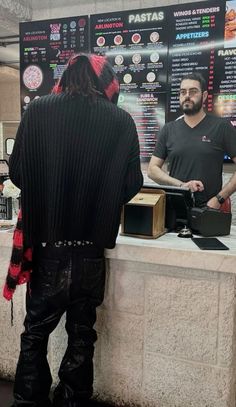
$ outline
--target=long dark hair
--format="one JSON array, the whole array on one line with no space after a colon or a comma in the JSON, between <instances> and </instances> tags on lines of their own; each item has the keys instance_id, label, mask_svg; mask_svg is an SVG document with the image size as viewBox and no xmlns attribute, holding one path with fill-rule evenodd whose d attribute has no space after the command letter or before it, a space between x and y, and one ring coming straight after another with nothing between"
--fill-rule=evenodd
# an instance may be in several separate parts
<instances>
[{"instance_id":1,"label":"long dark hair","mask_svg":"<svg viewBox=\"0 0 236 407\"><path fill-rule=\"evenodd\" d=\"M86 55L81 55L79 59L74 63L69 64L65 70L63 74L61 79L60 84L61 89L60 90L72 96L79 94L86 96L93 100L101 93L97 88L97 80L88 58Z\"/></svg>"},{"instance_id":2,"label":"long dark hair","mask_svg":"<svg viewBox=\"0 0 236 407\"><path fill-rule=\"evenodd\" d=\"M60 94L62 92L66 93L73 96L80 94L93 100L97 98L99 95L107 99L112 103L117 104L119 93L119 83L116 75L111 65L105 56L101 56L94 54L74 54L69 61L67 66L59 82L53 87L52 93Z\"/></svg>"}]
</instances>

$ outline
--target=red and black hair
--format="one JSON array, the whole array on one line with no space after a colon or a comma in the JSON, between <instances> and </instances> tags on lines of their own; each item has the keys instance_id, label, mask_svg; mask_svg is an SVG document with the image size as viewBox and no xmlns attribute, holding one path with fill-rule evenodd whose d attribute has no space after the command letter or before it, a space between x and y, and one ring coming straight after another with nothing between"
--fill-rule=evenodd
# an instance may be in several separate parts
<instances>
[{"instance_id":1,"label":"red and black hair","mask_svg":"<svg viewBox=\"0 0 236 407\"><path fill-rule=\"evenodd\" d=\"M58 93L65 92L71 95L81 94L89 97L94 100L99 94L116 104L118 100L119 92L119 82L112 67L105 56L101 56L93 54L77 54L71 57L65 70L62 75L62 76L57 85L54 86L53 93Z\"/></svg>"}]
</instances>

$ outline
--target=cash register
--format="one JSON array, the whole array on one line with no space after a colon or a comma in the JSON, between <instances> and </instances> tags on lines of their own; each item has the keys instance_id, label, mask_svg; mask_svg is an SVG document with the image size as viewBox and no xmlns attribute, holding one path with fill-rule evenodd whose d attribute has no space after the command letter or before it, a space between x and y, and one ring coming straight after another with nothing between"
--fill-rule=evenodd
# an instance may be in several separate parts
<instances>
[{"instance_id":1,"label":"cash register","mask_svg":"<svg viewBox=\"0 0 236 407\"><path fill-rule=\"evenodd\" d=\"M173 231L177 232L185 227L190 228L194 234L199 234L205 237L218 236L222 236L230 234L232 215L232 213L213 209L206 206L200 208L195 206L193 193L188 189L166 185L150 184L145 184L143 188L161 188L166 194L166 207L165 224L166 230L170 232Z\"/></svg>"}]
</instances>

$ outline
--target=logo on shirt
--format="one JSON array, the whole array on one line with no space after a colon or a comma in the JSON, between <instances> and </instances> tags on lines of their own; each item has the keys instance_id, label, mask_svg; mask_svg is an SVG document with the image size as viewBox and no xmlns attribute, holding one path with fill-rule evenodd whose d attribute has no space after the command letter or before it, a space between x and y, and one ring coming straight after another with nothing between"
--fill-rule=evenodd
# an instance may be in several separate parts
<instances>
[{"instance_id":1,"label":"logo on shirt","mask_svg":"<svg viewBox=\"0 0 236 407\"><path fill-rule=\"evenodd\" d=\"M212 141L206 136L202 136L202 140L201 138L202 142L206 142L210 143Z\"/></svg>"}]
</instances>

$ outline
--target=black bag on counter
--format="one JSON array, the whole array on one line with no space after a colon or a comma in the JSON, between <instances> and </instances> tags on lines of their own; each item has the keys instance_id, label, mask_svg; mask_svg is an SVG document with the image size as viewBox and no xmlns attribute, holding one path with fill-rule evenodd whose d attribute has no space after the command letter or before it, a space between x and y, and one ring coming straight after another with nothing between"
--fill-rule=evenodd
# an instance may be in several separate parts
<instances>
[{"instance_id":1,"label":"black bag on counter","mask_svg":"<svg viewBox=\"0 0 236 407\"><path fill-rule=\"evenodd\" d=\"M190 217L189 222L191 230L195 233L200 234L205 237L216 236L222 236L230 234L232 215L231 213L223 212L222 211L207 207L201 208L197 208L195 207L190 210Z\"/></svg>"}]
</instances>

